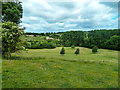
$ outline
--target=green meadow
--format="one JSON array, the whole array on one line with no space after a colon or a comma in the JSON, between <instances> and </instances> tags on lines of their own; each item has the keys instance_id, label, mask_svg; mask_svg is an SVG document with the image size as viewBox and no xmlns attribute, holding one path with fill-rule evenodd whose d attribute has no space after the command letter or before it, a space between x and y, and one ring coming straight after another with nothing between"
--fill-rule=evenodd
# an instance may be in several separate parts
<instances>
[{"instance_id":1,"label":"green meadow","mask_svg":"<svg viewBox=\"0 0 120 90\"><path fill-rule=\"evenodd\" d=\"M77 47L74 50L70 47L65 47L65 54L63 55L60 54L61 47L58 47L54 49L29 49L25 51L17 52L12 54L12 56L9 60L5 60L5 58L2 62L2 87L5 88L117 88L118 86L118 51L112 50L102 49L98 49L98 53L93 54L91 49L86 48L82 47L79 47L80 51L80 54L76 55L74 53Z\"/></svg>"}]
</instances>

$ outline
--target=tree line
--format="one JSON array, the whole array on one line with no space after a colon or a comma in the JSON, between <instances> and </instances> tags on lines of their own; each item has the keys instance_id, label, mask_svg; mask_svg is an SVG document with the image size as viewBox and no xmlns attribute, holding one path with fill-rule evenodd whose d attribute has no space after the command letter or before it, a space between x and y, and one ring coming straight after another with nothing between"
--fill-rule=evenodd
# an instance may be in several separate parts
<instances>
[{"instance_id":1,"label":"tree line","mask_svg":"<svg viewBox=\"0 0 120 90\"><path fill-rule=\"evenodd\" d=\"M103 29L105 30L100 30L84 31L70 31L64 32L57 34L59 33L50 33L45 36L48 36L56 39L56 38L59 40L44 40L45 42L47 41L46 45L50 43L48 42L52 42L51 45L55 46L56 43L56 47L63 47L61 46L68 47L75 47L80 46L89 48L93 48L95 46L99 47L97 48L107 49L116 50L120 50L119 44L120 40L120 37L118 31L120 30L116 29L111 30L107 30ZM46 47L45 44L40 47L40 42L38 46L39 48ZM36 41L39 42L41 41Z\"/></svg>"},{"instance_id":2,"label":"tree line","mask_svg":"<svg viewBox=\"0 0 120 90\"><path fill-rule=\"evenodd\" d=\"M116 50L120 50L119 44L120 40L119 31L118 29L113 29L115 30L93 30L88 32L82 31L71 31L63 33L61 37L62 43L64 46L69 47L73 45L78 46L86 47L91 48L95 46L99 47L97 48L109 49Z\"/></svg>"}]
</instances>

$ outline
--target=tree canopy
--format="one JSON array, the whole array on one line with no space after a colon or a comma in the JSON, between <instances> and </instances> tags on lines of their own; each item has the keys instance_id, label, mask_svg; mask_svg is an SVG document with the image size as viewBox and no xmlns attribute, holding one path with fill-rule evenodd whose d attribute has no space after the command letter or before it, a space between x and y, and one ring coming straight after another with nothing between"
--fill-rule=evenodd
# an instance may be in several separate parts
<instances>
[{"instance_id":1,"label":"tree canopy","mask_svg":"<svg viewBox=\"0 0 120 90\"><path fill-rule=\"evenodd\" d=\"M16 2L18 1L14 2L2 2L2 22L8 21L13 22L17 24L18 24L22 21L20 19L22 18L23 10L22 6L22 2Z\"/></svg>"},{"instance_id":2,"label":"tree canopy","mask_svg":"<svg viewBox=\"0 0 120 90\"><path fill-rule=\"evenodd\" d=\"M19 28L19 27L16 23L10 22L6 22L2 24L2 52L3 56L8 57L10 57L12 52L13 54L14 52L24 48L22 45L22 42L20 38L22 34L23 36L24 32L23 30L25 30L23 28Z\"/></svg>"}]
</instances>

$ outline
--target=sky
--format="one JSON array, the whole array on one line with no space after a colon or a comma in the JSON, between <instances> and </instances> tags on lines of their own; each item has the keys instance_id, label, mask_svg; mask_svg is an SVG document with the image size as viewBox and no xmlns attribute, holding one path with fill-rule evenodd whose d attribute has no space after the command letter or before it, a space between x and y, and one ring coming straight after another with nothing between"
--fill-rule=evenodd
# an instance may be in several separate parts
<instances>
[{"instance_id":1,"label":"sky","mask_svg":"<svg viewBox=\"0 0 120 90\"><path fill-rule=\"evenodd\" d=\"M23 16L21 25L26 28L25 32L45 33L48 32L56 32L75 31L86 31L100 29L117 29L118 27L118 3L116 2L101 2L98 0L83 0L75 2L73 1L60 1L56 0L49 2L45 0L22 0L23 10Z\"/></svg>"}]
</instances>

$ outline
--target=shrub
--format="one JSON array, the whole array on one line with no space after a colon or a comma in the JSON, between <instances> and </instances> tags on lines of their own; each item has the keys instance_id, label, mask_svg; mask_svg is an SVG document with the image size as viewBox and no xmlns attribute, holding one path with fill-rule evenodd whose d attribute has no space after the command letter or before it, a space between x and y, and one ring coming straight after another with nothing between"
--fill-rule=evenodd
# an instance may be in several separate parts
<instances>
[{"instance_id":1,"label":"shrub","mask_svg":"<svg viewBox=\"0 0 120 90\"><path fill-rule=\"evenodd\" d=\"M97 51L98 49L98 47L96 46L95 45L92 49L93 54L94 53L99 51Z\"/></svg>"},{"instance_id":2,"label":"shrub","mask_svg":"<svg viewBox=\"0 0 120 90\"><path fill-rule=\"evenodd\" d=\"M47 48L47 42L43 42L41 43L43 47L43 48Z\"/></svg>"},{"instance_id":3,"label":"shrub","mask_svg":"<svg viewBox=\"0 0 120 90\"><path fill-rule=\"evenodd\" d=\"M28 42L24 42L24 47L26 48L30 48L31 46Z\"/></svg>"},{"instance_id":4,"label":"shrub","mask_svg":"<svg viewBox=\"0 0 120 90\"><path fill-rule=\"evenodd\" d=\"M63 46L60 44L55 45L58 47L59 47Z\"/></svg>"},{"instance_id":5,"label":"shrub","mask_svg":"<svg viewBox=\"0 0 120 90\"><path fill-rule=\"evenodd\" d=\"M75 52L76 55L80 54L79 53L79 48L77 48Z\"/></svg>"},{"instance_id":6,"label":"shrub","mask_svg":"<svg viewBox=\"0 0 120 90\"><path fill-rule=\"evenodd\" d=\"M65 45L66 47L70 47L71 46L71 42L67 41L66 40Z\"/></svg>"},{"instance_id":7,"label":"shrub","mask_svg":"<svg viewBox=\"0 0 120 90\"><path fill-rule=\"evenodd\" d=\"M49 49L56 48L56 44L55 44L51 42L47 43L47 48Z\"/></svg>"},{"instance_id":8,"label":"shrub","mask_svg":"<svg viewBox=\"0 0 120 90\"><path fill-rule=\"evenodd\" d=\"M79 44L79 47L84 46L81 44L83 43Z\"/></svg>"},{"instance_id":9,"label":"shrub","mask_svg":"<svg viewBox=\"0 0 120 90\"><path fill-rule=\"evenodd\" d=\"M63 47L60 52L61 55L64 55L65 54L65 50L64 47Z\"/></svg>"},{"instance_id":10,"label":"shrub","mask_svg":"<svg viewBox=\"0 0 120 90\"><path fill-rule=\"evenodd\" d=\"M27 48L34 49L41 49L46 48L51 49L56 48L56 44L52 42L45 42L47 41L40 42L36 41L32 41L30 46ZM26 47L27 47L27 46L26 45Z\"/></svg>"},{"instance_id":11,"label":"shrub","mask_svg":"<svg viewBox=\"0 0 120 90\"><path fill-rule=\"evenodd\" d=\"M74 49L76 47L73 45L70 47Z\"/></svg>"},{"instance_id":12,"label":"shrub","mask_svg":"<svg viewBox=\"0 0 120 90\"><path fill-rule=\"evenodd\" d=\"M39 49L43 49L44 48L42 43L39 43L38 49L39 47Z\"/></svg>"},{"instance_id":13,"label":"shrub","mask_svg":"<svg viewBox=\"0 0 120 90\"><path fill-rule=\"evenodd\" d=\"M32 43L31 41L31 46L28 48L33 49L38 49L39 47L39 43L34 41Z\"/></svg>"}]
</instances>

